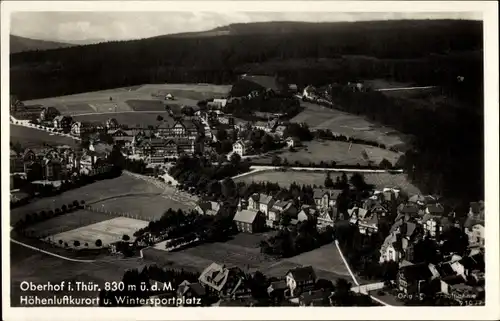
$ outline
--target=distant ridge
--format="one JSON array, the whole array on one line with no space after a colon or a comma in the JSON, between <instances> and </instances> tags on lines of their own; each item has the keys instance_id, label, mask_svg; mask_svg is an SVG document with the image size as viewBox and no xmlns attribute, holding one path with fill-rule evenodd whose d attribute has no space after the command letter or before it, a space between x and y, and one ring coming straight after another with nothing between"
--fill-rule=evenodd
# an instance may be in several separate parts
<instances>
[{"instance_id":1,"label":"distant ridge","mask_svg":"<svg viewBox=\"0 0 500 321\"><path fill-rule=\"evenodd\" d=\"M43 50L47 50L75 46L71 44L58 42L33 39L12 35L10 35L10 52L11 54L28 51Z\"/></svg>"}]
</instances>

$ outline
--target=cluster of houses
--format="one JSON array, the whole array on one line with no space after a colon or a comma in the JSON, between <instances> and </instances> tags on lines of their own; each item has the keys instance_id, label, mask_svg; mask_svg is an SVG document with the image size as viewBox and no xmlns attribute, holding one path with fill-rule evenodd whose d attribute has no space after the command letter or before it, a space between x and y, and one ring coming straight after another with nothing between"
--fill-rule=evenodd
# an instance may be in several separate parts
<instances>
[{"instance_id":1,"label":"cluster of houses","mask_svg":"<svg viewBox=\"0 0 500 321\"><path fill-rule=\"evenodd\" d=\"M175 294L177 298L197 298L201 300L202 304L218 306L238 305L239 306L253 306L256 302L252 297L252 291L246 275L239 267L230 267L214 262L204 269L200 275L197 282L193 282L185 281L180 284ZM291 302L299 306L332 306L331 299L334 293L326 289L316 289L316 282L318 279L314 270L310 265L305 267L300 267L289 270L284 276L277 278L268 286L267 291L270 299L276 304L282 305L284 301ZM157 288L164 288L160 284Z\"/></svg>"},{"instance_id":2,"label":"cluster of houses","mask_svg":"<svg viewBox=\"0 0 500 321\"><path fill-rule=\"evenodd\" d=\"M72 176L81 174L92 175L100 174L104 171L109 171L109 167L104 161L111 151L111 146L104 144L91 142L88 148L83 150L75 149L65 145L38 149L32 148L25 149L21 154L11 149L10 152L10 168L11 178L15 175L23 175L32 180L57 181L68 179Z\"/></svg>"},{"instance_id":3,"label":"cluster of houses","mask_svg":"<svg viewBox=\"0 0 500 321\"><path fill-rule=\"evenodd\" d=\"M283 227L281 223L283 218L286 217L290 219L289 224L293 226L303 221L312 220L316 223L318 230L323 230L329 226L333 227L337 214L336 200L342 190L328 189L315 189L314 196L315 205L302 205L299 208L293 200L283 200L279 195L273 196L262 193L254 193L247 199L240 199L234 219L237 228L240 232L255 233L261 232L267 228L276 229ZM221 208L221 204L213 201L201 201L195 209L198 213L206 215L217 215Z\"/></svg>"},{"instance_id":4,"label":"cluster of houses","mask_svg":"<svg viewBox=\"0 0 500 321\"><path fill-rule=\"evenodd\" d=\"M329 226L333 227L336 220L341 219L347 220L363 234L370 235L378 232L382 220L390 215L390 202L397 202L397 216L380 249L380 263L393 261L399 264L399 273L395 281L399 290L409 295L418 295L427 286L438 286L437 292L457 300L467 297L479 300L484 294L484 201L470 203L470 210L465 221L458 222L453 214L447 214L443 207L435 197L429 196L414 195L408 198L403 198L398 188L386 188L380 191L375 191L371 197L363 201L361 206L348 209L348 218L337 212L337 198L343 191L334 189L314 189L314 205L303 205L299 207L293 200L282 200L279 195L273 196L256 192L247 199L240 199L234 219L238 231L248 233L258 233L270 228L275 229L283 227L282 218L287 215L290 219L287 224L292 226L307 220L315 222L317 229L322 230ZM454 254L438 265L420 263L414 260L414 246L426 236L438 244L443 244L442 234L452 227L462 229L467 236L469 245L467 254L462 257ZM197 207L198 213L208 215L217 215L221 207L219 202L202 202ZM286 287L281 283L272 286Z\"/></svg>"},{"instance_id":5,"label":"cluster of houses","mask_svg":"<svg viewBox=\"0 0 500 321\"><path fill-rule=\"evenodd\" d=\"M438 286L437 291L459 302L479 300L484 297L484 248L485 242L484 227L484 202L472 202L465 222L455 219L455 214L446 213L444 208L435 197L429 196L414 195L399 204L396 218L380 249L380 263L387 262L396 262L400 267L396 282L398 289L403 293L417 297L423 293L425 287ZM467 236L469 244L467 254L462 257L455 254L448 257L442 262L436 265L423 263L415 261L415 245L425 237L433 241L437 244L444 244L443 235L451 228L461 228ZM361 233L369 235L378 231L380 219L389 214L388 203L399 198L399 189L385 189L381 191L375 191L374 195L365 201L362 207L355 207L349 210L349 222L358 227Z\"/></svg>"}]
</instances>

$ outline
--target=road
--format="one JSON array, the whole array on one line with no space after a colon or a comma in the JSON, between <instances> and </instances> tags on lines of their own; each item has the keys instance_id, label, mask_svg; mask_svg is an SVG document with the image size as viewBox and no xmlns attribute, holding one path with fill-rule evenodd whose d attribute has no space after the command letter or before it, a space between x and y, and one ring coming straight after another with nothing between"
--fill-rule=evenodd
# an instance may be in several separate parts
<instances>
[{"instance_id":1,"label":"road","mask_svg":"<svg viewBox=\"0 0 500 321\"><path fill-rule=\"evenodd\" d=\"M422 86L418 87L409 87L391 88L385 88L375 89L374 91L384 92L385 91L394 91L411 90L415 90L432 89L437 88L437 86Z\"/></svg>"}]
</instances>

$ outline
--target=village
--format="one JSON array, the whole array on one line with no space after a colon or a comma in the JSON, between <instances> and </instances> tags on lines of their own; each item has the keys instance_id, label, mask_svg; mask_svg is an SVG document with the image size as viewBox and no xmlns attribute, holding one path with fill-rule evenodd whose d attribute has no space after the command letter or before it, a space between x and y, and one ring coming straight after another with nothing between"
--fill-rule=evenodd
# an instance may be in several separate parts
<instances>
[{"instance_id":1,"label":"village","mask_svg":"<svg viewBox=\"0 0 500 321\"><path fill-rule=\"evenodd\" d=\"M204 269L197 279L184 280L179 285L177 295L203 298L204 304L260 305L263 299L269 305L327 306L349 304L371 304L346 298L346 293L354 290L379 304L389 297L401 304L417 304L441 298L449 304L478 305L484 300L484 202L472 202L468 213L458 213L441 205L438 195L411 195L397 186L374 188L364 182L362 174L355 174L349 179L345 174L334 182L327 173L323 186L292 186L266 191L266 187L253 183L254 192L245 197L235 193L228 195L203 192L186 181L179 183L171 169L186 159L204 159L215 164L248 162L247 158L257 153L254 147L260 145L259 153L280 149L292 150L302 144L299 137L287 135L290 123L273 116L267 120L235 123L234 116L222 112L229 99L200 102L199 107L182 107L179 113L169 112L171 119L157 118L158 125L147 128L130 128L111 117L104 123L73 122L71 116L62 115L53 107L42 108L33 126L56 135L68 135L77 138L80 143L73 147L67 146L23 149L11 144L10 162L11 170L11 203L21 202L16 191L28 182L40 186L52 185L54 189L81 176L102 176L118 166L127 167L116 160L140 161L152 170L141 173L174 188L198 194L197 205L184 212L205 217L224 217L221 233L257 234L271 231L273 236L262 239L259 244L262 253L273 256L290 256L334 242L345 264L363 279L370 280L367 286L359 285L353 275L357 288L341 282L334 283L318 278L312 265L293 269L279 277L263 277L259 282L236 266L227 267L225 262L215 262ZM201 241L203 233L193 232L187 235L169 238L180 225L173 223L167 229L151 232L146 228L140 233L108 245L116 256L124 242L131 246L143 248L162 242L175 251ZM221 183L242 189L227 176ZM307 86L302 99L315 99ZM252 91L248 99L268 92ZM231 142L224 147L216 144L219 140ZM197 224L197 219L188 218L189 224ZM24 109L16 104L14 112ZM174 99L170 94L164 100Z\"/></svg>"}]
</instances>

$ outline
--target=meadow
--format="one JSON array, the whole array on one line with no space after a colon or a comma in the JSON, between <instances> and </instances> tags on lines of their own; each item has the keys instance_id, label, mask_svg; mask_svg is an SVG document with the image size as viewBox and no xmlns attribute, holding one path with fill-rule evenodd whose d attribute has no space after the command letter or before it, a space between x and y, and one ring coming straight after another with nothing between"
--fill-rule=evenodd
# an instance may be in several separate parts
<instances>
[{"instance_id":1,"label":"meadow","mask_svg":"<svg viewBox=\"0 0 500 321\"><path fill-rule=\"evenodd\" d=\"M98 223L115 217L108 214L98 213L85 210L79 210L74 212L61 215L32 225L26 228L26 232L34 237L43 238L48 236L73 230L85 226Z\"/></svg>"},{"instance_id":2,"label":"meadow","mask_svg":"<svg viewBox=\"0 0 500 321\"><path fill-rule=\"evenodd\" d=\"M52 106L58 109L62 114L69 115L80 115L98 113L112 113L142 111L160 111L164 110L163 103L172 103L180 106L183 105L195 106L199 100L225 96L230 90L231 86L203 84L147 84L145 85L132 87L111 89L57 97L39 99L24 101L25 105L35 105ZM175 100L166 102L160 97L153 97L159 95L166 95L168 92L175 96Z\"/></svg>"},{"instance_id":3,"label":"meadow","mask_svg":"<svg viewBox=\"0 0 500 321\"><path fill-rule=\"evenodd\" d=\"M262 157L252 159L256 162L266 164L271 164L273 155L277 155L282 159L287 159L288 163L292 165L296 162L307 165L312 162L318 164L322 161L329 164L333 161L338 165L358 165L366 166L370 163L377 165L385 158L394 165L401 154L373 146L358 144L351 144L346 142L322 140L320 141L316 140L309 142L304 142L302 147L295 147L295 151L292 152L288 150L274 152ZM366 151L366 157L363 155Z\"/></svg>"},{"instance_id":4,"label":"meadow","mask_svg":"<svg viewBox=\"0 0 500 321\"><path fill-rule=\"evenodd\" d=\"M327 172L321 171L299 171L295 170L281 171L267 170L254 173L234 179L237 182L243 182L247 183L256 182L273 182L287 188L291 183L310 185L323 186ZM373 184L377 188L381 189L387 187L398 187L410 194L419 194L419 189L409 182L404 174L378 173L362 173L363 176L367 184ZM336 177L340 177L343 173L339 172L330 171L331 178L335 181ZM353 173L346 173L349 178Z\"/></svg>"},{"instance_id":5,"label":"meadow","mask_svg":"<svg viewBox=\"0 0 500 321\"><path fill-rule=\"evenodd\" d=\"M92 114L81 115L77 116L73 116L73 119L77 121L98 122L104 122L111 118L115 118L119 124L124 124L130 127L146 128L151 125L152 126L156 126L160 124L157 119L158 116L162 116L164 120L171 124L175 122L164 109L163 111L154 112L150 111L134 112L110 113Z\"/></svg>"},{"instance_id":6,"label":"meadow","mask_svg":"<svg viewBox=\"0 0 500 321\"><path fill-rule=\"evenodd\" d=\"M165 193L160 195L138 195L118 197L113 198L92 204L92 207L99 211L104 211L114 213L118 213L144 220L149 221L160 219L164 212L170 208L174 210L180 209L185 210L190 210L194 208L196 204L188 204L170 194Z\"/></svg>"},{"instance_id":7,"label":"meadow","mask_svg":"<svg viewBox=\"0 0 500 321\"><path fill-rule=\"evenodd\" d=\"M36 212L54 210L70 203L76 200L80 201L83 200L88 204L112 197L127 194L159 194L163 191L155 186L142 180L126 175L122 175L116 178L98 181L94 183L64 192L58 195L34 200L34 201L23 206L15 208L10 211L10 215L11 225L23 218L30 213Z\"/></svg>"},{"instance_id":8,"label":"meadow","mask_svg":"<svg viewBox=\"0 0 500 321\"><path fill-rule=\"evenodd\" d=\"M296 116L291 119L292 122L303 123L307 123L311 129L328 129L335 133L376 142L384 144L388 147L404 145L404 136L390 128L376 125L360 116L347 113L336 109L332 109L315 104L302 101L301 105L306 108Z\"/></svg>"},{"instance_id":9,"label":"meadow","mask_svg":"<svg viewBox=\"0 0 500 321\"><path fill-rule=\"evenodd\" d=\"M10 142L14 143L19 142L23 148L38 148L42 147L47 144L55 146L58 145L67 145L73 147L80 145L78 141L70 137L65 136L55 135L45 131L28 127L10 124L9 128L10 130Z\"/></svg>"}]
</instances>

